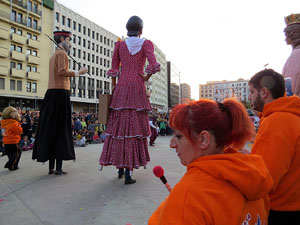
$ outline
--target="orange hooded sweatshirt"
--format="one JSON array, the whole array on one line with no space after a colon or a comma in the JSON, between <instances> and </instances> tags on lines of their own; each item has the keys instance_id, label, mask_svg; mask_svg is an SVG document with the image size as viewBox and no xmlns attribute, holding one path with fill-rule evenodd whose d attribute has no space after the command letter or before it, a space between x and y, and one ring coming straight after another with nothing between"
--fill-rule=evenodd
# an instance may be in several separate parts
<instances>
[{"instance_id":1,"label":"orange hooded sweatshirt","mask_svg":"<svg viewBox=\"0 0 300 225\"><path fill-rule=\"evenodd\" d=\"M18 144L21 139L20 134L24 133L23 132L23 130L21 126L21 123L14 119L2 119L1 121L1 125L3 136L3 143L6 144Z\"/></svg>"},{"instance_id":2,"label":"orange hooded sweatshirt","mask_svg":"<svg viewBox=\"0 0 300 225\"><path fill-rule=\"evenodd\" d=\"M269 170L274 182L273 190L269 193L271 209L275 211L300 211L300 98L297 96L292 96L290 97L283 97L275 100L265 105L261 117L260 125L251 153L262 155L266 165Z\"/></svg>"},{"instance_id":3,"label":"orange hooded sweatshirt","mask_svg":"<svg viewBox=\"0 0 300 225\"><path fill-rule=\"evenodd\" d=\"M260 224L267 224L268 212L269 208L268 201L264 201L262 198L266 197L273 184L272 179L261 157L257 155L234 153L204 156L197 159L188 165L187 170L185 174L172 190L167 198L152 215L149 220L148 225L211 225L215 224L220 225L230 225L247 224L251 225Z\"/></svg>"}]
</instances>

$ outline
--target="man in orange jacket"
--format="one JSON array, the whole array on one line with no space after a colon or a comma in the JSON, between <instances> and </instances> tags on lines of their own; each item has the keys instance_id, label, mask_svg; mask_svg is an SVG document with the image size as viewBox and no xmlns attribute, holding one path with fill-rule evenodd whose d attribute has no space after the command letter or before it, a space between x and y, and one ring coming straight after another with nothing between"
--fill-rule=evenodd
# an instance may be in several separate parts
<instances>
[{"instance_id":1,"label":"man in orange jacket","mask_svg":"<svg viewBox=\"0 0 300 225\"><path fill-rule=\"evenodd\" d=\"M4 168L8 168L10 170L15 170L19 169L18 165L21 155L21 149L19 145L20 138L20 134L23 132L20 121L20 116L16 109L13 107L9 106L4 109L2 113L2 117L1 124L3 135L3 142L5 146L5 151L9 159L9 161L5 164Z\"/></svg>"},{"instance_id":2,"label":"man in orange jacket","mask_svg":"<svg viewBox=\"0 0 300 225\"><path fill-rule=\"evenodd\" d=\"M273 188L269 194L271 208L269 218L269 225L286 224L300 224L300 98L297 96L284 97L285 91L285 84L282 75L271 69L266 69L255 74L249 81L250 92L249 97L254 109L261 112L260 127L256 136L256 139L252 148L252 154L258 154L262 156L266 165L269 170L274 182Z\"/></svg>"}]
</instances>

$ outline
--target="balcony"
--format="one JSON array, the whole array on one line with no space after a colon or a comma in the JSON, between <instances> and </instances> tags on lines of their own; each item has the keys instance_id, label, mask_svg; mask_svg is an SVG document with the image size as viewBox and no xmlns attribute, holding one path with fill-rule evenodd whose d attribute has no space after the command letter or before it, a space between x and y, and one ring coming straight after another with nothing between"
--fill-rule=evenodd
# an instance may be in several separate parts
<instances>
[{"instance_id":1,"label":"balcony","mask_svg":"<svg viewBox=\"0 0 300 225\"><path fill-rule=\"evenodd\" d=\"M19 35L15 33L12 33L11 36L11 40L14 42L24 45L26 41L26 38L23 36Z\"/></svg>"},{"instance_id":2,"label":"balcony","mask_svg":"<svg viewBox=\"0 0 300 225\"><path fill-rule=\"evenodd\" d=\"M1 47L0 45L0 58L5 58L9 56L9 49L8 49L4 47Z\"/></svg>"},{"instance_id":3,"label":"balcony","mask_svg":"<svg viewBox=\"0 0 300 225\"><path fill-rule=\"evenodd\" d=\"M26 57L24 53L19 52L15 51L11 51L11 58L19 61L25 61Z\"/></svg>"},{"instance_id":4,"label":"balcony","mask_svg":"<svg viewBox=\"0 0 300 225\"><path fill-rule=\"evenodd\" d=\"M27 72L27 78L31 80L40 80L40 73L36 72Z\"/></svg>"},{"instance_id":5,"label":"balcony","mask_svg":"<svg viewBox=\"0 0 300 225\"><path fill-rule=\"evenodd\" d=\"M9 31L5 29L1 28L0 29L0 39L4 39L5 40L9 39Z\"/></svg>"},{"instance_id":6,"label":"balcony","mask_svg":"<svg viewBox=\"0 0 300 225\"><path fill-rule=\"evenodd\" d=\"M21 70L13 68L11 68L10 73L12 77L21 78L26 78L26 72L25 70Z\"/></svg>"},{"instance_id":7,"label":"balcony","mask_svg":"<svg viewBox=\"0 0 300 225\"><path fill-rule=\"evenodd\" d=\"M31 39L28 39L27 42L28 46L33 47L31 48L39 49L40 47L40 41L35 40Z\"/></svg>"},{"instance_id":8,"label":"balcony","mask_svg":"<svg viewBox=\"0 0 300 225\"><path fill-rule=\"evenodd\" d=\"M27 57L28 63L35 64L36 65L40 64L40 58L36 56L28 55Z\"/></svg>"},{"instance_id":9,"label":"balcony","mask_svg":"<svg viewBox=\"0 0 300 225\"><path fill-rule=\"evenodd\" d=\"M9 72L9 70L7 66L0 65L0 75L8 76Z\"/></svg>"}]
</instances>

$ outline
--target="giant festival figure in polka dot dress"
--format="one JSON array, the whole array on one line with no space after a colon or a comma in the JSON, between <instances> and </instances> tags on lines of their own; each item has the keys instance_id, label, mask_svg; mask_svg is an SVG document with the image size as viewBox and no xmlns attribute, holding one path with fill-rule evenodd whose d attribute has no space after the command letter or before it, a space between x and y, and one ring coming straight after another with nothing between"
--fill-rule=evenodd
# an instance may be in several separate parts
<instances>
[{"instance_id":1,"label":"giant festival figure in polka dot dress","mask_svg":"<svg viewBox=\"0 0 300 225\"><path fill-rule=\"evenodd\" d=\"M136 182L131 177L130 171L141 166L145 166L151 160L148 151L148 146L147 137L151 135L149 125L148 113L152 108L146 93L145 81L149 79L152 74L160 71L160 65L156 60L154 53L154 47L151 41L141 38L143 22L139 17L133 15L129 20L126 26L129 37L124 41L120 41L116 43L112 60L112 67L107 73L113 79L113 98L110 106L111 112L106 132L107 136L104 143L103 150L101 154L99 162L101 166L113 165L119 169L119 178L122 178L125 168L125 184L131 184ZM149 63L145 70L147 75L145 77L143 70L147 58ZM116 77L119 77L118 82L114 87Z\"/></svg>"}]
</instances>

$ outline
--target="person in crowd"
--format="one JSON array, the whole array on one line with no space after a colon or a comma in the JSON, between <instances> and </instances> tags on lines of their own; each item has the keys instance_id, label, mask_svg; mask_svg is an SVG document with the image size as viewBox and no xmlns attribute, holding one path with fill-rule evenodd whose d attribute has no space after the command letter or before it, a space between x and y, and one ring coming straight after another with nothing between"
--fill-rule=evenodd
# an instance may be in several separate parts
<instances>
[{"instance_id":1,"label":"person in crowd","mask_svg":"<svg viewBox=\"0 0 300 225\"><path fill-rule=\"evenodd\" d=\"M300 14L291 14L291 15L285 18L286 25L287 25L284 31L286 37L286 41L287 45L291 45L292 47L292 52L286 62L283 69L282 74L285 78L290 78L291 80L291 89L292 93L298 96L300 96L300 62L299 64L300 58Z\"/></svg>"},{"instance_id":2,"label":"person in crowd","mask_svg":"<svg viewBox=\"0 0 300 225\"><path fill-rule=\"evenodd\" d=\"M283 76L271 69L267 69L259 72L252 77L249 81L249 89L250 91L249 98L254 109L260 112L260 125L251 152L262 156L274 182L272 189L269 193L271 207L269 218L269 225L289 224L300 224L300 132L300 98L297 96L284 97L285 93L285 84Z\"/></svg>"},{"instance_id":3,"label":"person in crowd","mask_svg":"<svg viewBox=\"0 0 300 225\"><path fill-rule=\"evenodd\" d=\"M69 71L69 59L67 54L71 47L71 32L65 31L54 31L54 39L58 46L58 47L53 55L50 59L49 64L49 78L48 87L41 108L36 137L32 158L37 160L39 162L45 162L49 160L49 174L61 175L66 174L62 168L63 160L75 160L75 156L74 145L72 137L71 114L70 89L70 77L77 77L84 74L88 71L87 68L83 67L77 72ZM56 170L54 171L55 163L56 165Z\"/></svg>"},{"instance_id":4,"label":"person in crowd","mask_svg":"<svg viewBox=\"0 0 300 225\"><path fill-rule=\"evenodd\" d=\"M85 147L86 145L86 138L83 131L79 131L77 136L76 143L78 146Z\"/></svg>"},{"instance_id":5,"label":"person in crowd","mask_svg":"<svg viewBox=\"0 0 300 225\"><path fill-rule=\"evenodd\" d=\"M147 138L150 134L149 122L148 117L148 113L152 109L146 91L145 83L152 75L160 70L160 65L156 60L154 53L154 47L151 41L141 38L143 27L143 20L137 16L132 16L128 21L126 26L128 38L124 41L120 41L116 43L112 60L112 68L106 74L112 77L112 84L113 94L112 101L110 106L111 110L110 116L106 131L107 135L99 161L101 166L114 165L119 169L119 178L122 178L125 168L125 184L132 184L137 181L131 178L130 171L141 166L145 166L150 160ZM146 60L147 57L149 63L145 70L147 75L144 75L143 71ZM117 85L116 82L116 77L119 77ZM120 70L120 64L123 68Z\"/></svg>"},{"instance_id":6,"label":"person in crowd","mask_svg":"<svg viewBox=\"0 0 300 225\"><path fill-rule=\"evenodd\" d=\"M79 119L76 119L76 123L75 121L74 126L75 132L77 132L81 130L83 129L81 128L83 128L81 123Z\"/></svg>"},{"instance_id":7,"label":"person in crowd","mask_svg":"<svg viewBox=\"0 0 300 225\"><path fill-rule=\"evenodd\" d=\"M8 157L8 162L5 164L4 168L6 168L12 171L20 168L18 166L21 155L21 149L19 143L21 139L20 135L21 135L23 131L20 122L21 118L16 108L10 106L8 107L7 107L3 110L2 115L1 126L3 134L3 141L5 148L5 153Z\"/></svg>"},{"instance_id":8,"label":"person in crowd","mask_svg":"<svg viewBox=\"0 0 300 225\"><path fill-rule=\"evenodd\" d=\"M158 134L157 133L157 126L155 124L154 117L152 116L150 116L149 121L149 123L151 131L150 141L149 142L150 146L154 146L155 143L154 143L156 139Z\"/></svg>"},{"instance_id":9,"label":"person in crowd","mask_svg":"<svg viewBox=\"0 0 300 225\"><path fill-rule=\"evenodd\" d=\"M20 141L20 146L22 151L25 151L32 150L33 146L33 143L32 145L28 139L28 137L29 136L25 135L21 138L23 139Z\"/></svg>"},{"instance_id":10,"label":"person in crowd","mask_svg":"<svg viewBox=\"0 0 300 225\"><path fill-rule=\"evenodd\" d=\"M100 136L99 136L97 131L94 131L93 139L93 143L96 143L94 144L99 143L101 142Z\"/></svg>"},{"instance_id":11,"label":"person in crowd","mask_svg":"<svg viewBox=\"0 0 300 225\"><path fill-rule=\"evenodd\" d=\"M229 99L221 103L210 100L201 100L175 106L170 114L170 125L174 130L174 134L170 142L170 147L175 148L182 165L187 166L187 171L181 179L174 187L167 198L158 208L149 219L149 225L166 225L170 224L177 225L185 225L198 224L205 225L218 224L222 225L245 224L254 225L267 223L268 209L267 194L272 186L272 179L261 157L257 155L242 154L237 151L245 145L246 141L251 140L254 134L254 128L243 105L235 100Z\"/></svg>"},{"instance_id":12,"label":"person in crowd","mask_svg":"<svg viewBox=\"0 0 300 225\"><path fill-rule=\"evenodd\" d=\"M104 131L102 131L100 135L101 143L104 143L106 138L106 135Z\"/></svg>"}]
</instances>

